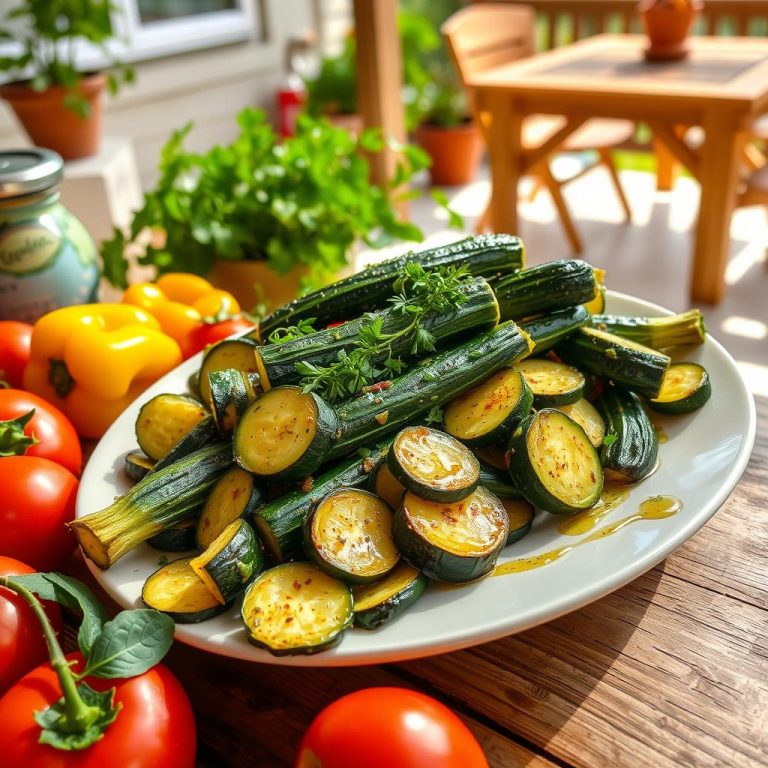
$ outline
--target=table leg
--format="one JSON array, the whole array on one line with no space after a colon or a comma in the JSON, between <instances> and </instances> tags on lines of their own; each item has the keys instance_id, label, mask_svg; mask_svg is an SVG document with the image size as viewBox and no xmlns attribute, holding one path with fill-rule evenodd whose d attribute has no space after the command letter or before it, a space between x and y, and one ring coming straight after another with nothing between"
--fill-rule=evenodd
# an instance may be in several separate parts
<instances>
[{"instance_id":1,"label":"table leg","mask_svg":"<svg viewBox=\"0 0 768 768\"><path fill-rule=\"evenodd\" d=\"M730 224L735 202L740 153L738 126L736 118L727 114L710 112L704 119L705 138L700 157L700 173L701 197L696 231L690 287L691 302L718 303L723 297L725 289L724 279L730 248Z\"/></svg>"},{"instance_id":2,"label":"table leg","mask_svg":"<svg viewBox=\"0 0 768 768\"><path fill-rule=\"evenodd\" d=\"M677 172L677 163L674 157L669 151L663 143L654 137L653 142L653 148L656 159L656 187L658 191L669 191L673 189Z\"/></svg>"},{"instance_id":3,"label":"table leg","mask_svg":"<svg viewBox=\"0 0 768 768\"><path fill-rule=\"evenodd\" d=\"M492 117L488 139L492 186L491 209L491 224L493 231L518 234L518 219L517 214L519 173L521 156L521 116L514 111L512 99L499 91L486 94L485 103Z\"/></svg>"}]
</instances>

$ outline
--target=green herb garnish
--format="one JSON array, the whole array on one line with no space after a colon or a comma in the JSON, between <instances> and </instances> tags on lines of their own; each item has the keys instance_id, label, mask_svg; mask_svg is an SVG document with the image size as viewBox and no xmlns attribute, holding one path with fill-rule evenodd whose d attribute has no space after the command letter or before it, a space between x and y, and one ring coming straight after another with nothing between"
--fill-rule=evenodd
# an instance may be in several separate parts
<instances>
[{"instance_id":1,"label":"green herb garnish","mask_svg":"<svg viewBox=\"0 0 768 768\"><path fill-rule=\"evenodd\" d=\"M297 325L284 328L278 328L269 335L267 339L270 344L278 344L295 340L299 338L313 334L318 331L313 327L316 319L312 317L299 320Z\"/></svg>"},{"instance_id":2,"label":"green herb garnish","mask_svg":"<svg viewBox=\"0 0 768 768\"><path fill-rule=\"evenodd\" d=\"M607 447L615 443L617 439L617 435L613 434L608 434L603 439L603 445Z\"/></svg>"},{"instance_id":3,"label":"green herb garnish","mask_svg":"<svg viewBox=\"0 0 768 768\"><path fill-rule=\"evenodd\" d=\"M365 387L394 375L399 374L407 367L392 345L398 341L398 349L405 347L410 355L435 350L435 339L431 332L422 325L425 316L459 306L467 300L460 288L472 279L466 268L450 266L428 271L416 262L407 262L394 286L396 295L388 300L396 313L407 319L403 328L391 333L383 333L383 317L371 317L370 322L362 326L354 350L340 352L337 360L329 366L318 366L308 363L296 363L296 371L302 375L303 391L314 391L330 401L336 401L356 394Z\"/></svg>"}]
</instances>

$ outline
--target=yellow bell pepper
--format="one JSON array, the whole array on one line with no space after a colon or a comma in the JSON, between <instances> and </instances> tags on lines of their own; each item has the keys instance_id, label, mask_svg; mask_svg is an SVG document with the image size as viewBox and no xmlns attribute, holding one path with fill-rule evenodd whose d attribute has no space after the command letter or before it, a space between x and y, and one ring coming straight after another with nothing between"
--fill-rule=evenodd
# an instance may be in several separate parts
<instances>
[{"instance_id":1,"label":"yellow bell pepper","mask_svg":"<svg viewBox=\"0 0 768 768\"><path fill-rule=\"evenodd\" d=\"M100 437L119 414L154 381L178 365L182 360L179 345L161 331L157 320L139 308L123 304L92 304L61 308L41 317L33 328L30 359L24 373L24 388L43 397L57 406L68 416L81 436L92 438Z\"/></svg>"},{"instance_id":2,"label":"yellow bell pepper","mask_svg":"<svg viewBox=\"0 0 768 768\"><path fill-rule=\"evenodd\" d=\"M167 273L159 278L156 283L138 283L130 286L123 295L123 303L134 305L143 309L157 319L163 332L175 339L184 352L190 332L203 323L205 318L222 318L240 313L241 309L235 298L228 292L216 289L211 283L199 276L185 273Z\"/></svg>"}]
</instances>

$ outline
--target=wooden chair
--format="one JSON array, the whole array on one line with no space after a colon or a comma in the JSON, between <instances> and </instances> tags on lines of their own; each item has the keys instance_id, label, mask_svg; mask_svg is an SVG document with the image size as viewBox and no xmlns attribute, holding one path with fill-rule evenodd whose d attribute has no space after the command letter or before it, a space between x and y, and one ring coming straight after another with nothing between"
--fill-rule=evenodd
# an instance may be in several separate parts
<instances>
[{"instance_id":1,"label":"wooden chair","mask_svg":"<svg viewBox=\"0 0 768 768\"><path fill-rule=\"evenodd\" d=\"M469 77L493 67L533 55L535 14L531 6L511 4L477 3L462 9L445 21L441 28L457 70L467 92L474 118L487 138L492 114L478 110L471 90L466 84ZM533 166L534 192L544 185L550 192L573 251L580 254L583 250L582 243L562 194L562 187L598 165L603 165L608 171L627 220L631 219L631 211L620 182L611 152L612 148L631 138L635 125L630 121L602 119L591 119L564 140L553 153L593 151L597 153L597 163L588 166L575 175L563 180L555 178L549 164L550 156ZM532 151L543 144L565 125L565 119L557 116L532 115L524 120L521 139L524 151ZM479 232L485 229L490 219L490 204L476 226Z\"/></svg>"}]
</instances>

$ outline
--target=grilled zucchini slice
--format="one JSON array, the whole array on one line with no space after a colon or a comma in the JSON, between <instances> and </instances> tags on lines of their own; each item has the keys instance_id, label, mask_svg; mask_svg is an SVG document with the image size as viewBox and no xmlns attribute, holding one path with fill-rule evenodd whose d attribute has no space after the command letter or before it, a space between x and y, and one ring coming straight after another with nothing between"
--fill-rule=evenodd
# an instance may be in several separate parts
<instances>
[{"instance_id":1,"label":"grilled zucchini slice","mask_svg":"<svg viewBox=\"0 0 768 768\"><path fill-rule=\"evenodd\" d=\"M553 409L544 409L532 415L513 433L510 443L510 474L515 484L530 502L547 511L558 514L568 514L592 507L598 500L603 487L603 472L597 452L581 426L560 411Z\"/></svg>"},{"instance_id":2,"label":"grilled zucchini slice","mask_svg":"<svg viewBox=\"0 0 768 768\"><path fill-rule=\"evenodd\" d=\"M153 467L152 471L156 472L193 453L216 442L219 437L218 431L212 416L207 415L179 440Z\"/></svg>"},{"instance_id":3,"label":"grilled zucchini slice","mask_svg":"<svg viewBox=\"0 0 768 768\"><path fill-rule=\"evenodd\" d=\"M269 569L256 578L246 590L243 600L241 614L249 641L275 655L313 654L332 647L340 642L344 632L353 622L353 598L349 587L344 583L331 577L316 567L306 562L291 562Z\"/></svg>"},{"instance_id":4,"label":"grilled zucchini slice","mask_svg":"<svg viewBox=\"0 0 768 768\"><path fill-rule=\"evenodd\" d=\"M505 509L509 518L509 530L505 545L506 546L518 541L528 534L532 528L535 512L535 508L531 503L524 499L519 499L501 498L501 502Z\"/></svg>"},{"instance_id":5,"label":"grilled zucchini slice","mask_svg":"<svg viewBox=\"0 0 768 768\"><path fill-rule=\"evenodd\" d=\"M247 380L246 374L236 369L225 369L227 370L211 371L208 375L208 379L213 417L220 434L231 434L240 418L248 406L255 398Z\"/></svg>"},{"instance_id":6,"label":"grilled zucchini slice","mask_svg":"<svg viewBox=\"0 0 768 768\"><path fill-rule=\"evenodd\" d=\"M147 543L155 549L166 552L187 552L195 549L196 544L195 537L196 521L193 516L161 531L148 539Z\"/></svg>"},{"instance_id":7,"label":"grilled zucchini slice","mask_svg":"<svg viewBox=\"0 0 768 768\"><path fill-rule=\"evenodd\" d=\"M405 559L413 566L423 571L426 576L441 581L455 583L466 582L482 577L492 570L507 539L509 526L508 516L500 500L484 488L478 487L473 494L462 500L448 504L424 499L408 491L394 517L393 532L395 543Z\"/></svg>"},{"instance_id":8,"label":"grilled zucchini slice","mask_svg":"<svg viewBox=\"0 0 768 768\"><path fill-rule=\"evenodd\" d=\"M259 345L252 339L245 337L234 339L226 339L216 343L205 352L201 365L199 375L200 396L203 402L212 410L212 403L209 378L210 372L231 369L236 369L246 374L257 374L256 356L255 351Z\"/></svg>"},{"instance_id":9,"label":"grilled zucchini slice","mask_svg":"<svg viewBox=\"0 0 768 768\"><path fill-rule=\"evenodd\" d=\"M214 617L227 610L228 606L217 601L189 564L192 558L187 557L175 560L161 567L148 577L141 592L143 605L169 615L176 623L197 623Z\"/></svg>"},{"instance_id":10,"label":"grilled zucchini slice","mask_svg":"<svg viewBox=\"0 0 768 768\"><path fill-rule=\"evenodd\" d=\"M405 487L392 473L385 458L371 474L370 490L376 495L382 499L393 509L398 508L406 491Z\"/></svg>"},{"instance_id":11,"label":"grilled zucchini slice","mask_svg":"<svg viewBox=\"0 0 768 768\"><path fill-rule=\"evenodd\" d=\"M566 415L582 427L595 448L599 448L603 445L603 441L605 436L605 422L594 406L587 399L583 398L571 405L559 406L557 409Z\"/></svg>"},{"instance_id":12,"label":"grilled zucchini slice","mask_svg":"<svg viewBox=\"0 0 768 768\"><path fill-rule=\"evenodd\" d=\"M145 454L156 461L161 459L189 432L207 416L206 410L200 402L189 396L167 393L153 397L141 407L135 425L136 438L139 446Z\"/></svg>"},{"instance_id":13,"label":"grilled zucchini slice","mask_svg":"<svg viewBox=\"0 0 768 768\"><path fill-rule=\"evenodd\" d=\"M423 426L411 426L402 430L397 434L387 457L388 465L393 475L409 490L426 499L448 502L457 501L469 495L478 486L480 470L479 462L467 447L448 434Z\"/></svg>"},{"instance_id":14,"label":"grilled zucchini slice","mask_svg":"<svg viewBox=\"0 0 768 768\"><path fill-rule=\"evenodd\" d=\"M532 391L535 408L557 407L574 403L583 397L585 382L584 373L570 366L547 359L536 358L521 361L513 366L520 372Z\"/></svg>"},{"instance_id":15,"label":"grilled zucchini slice","mask_svg":"<svg viewBox=\"0 0 768 768\"><path fill-rule=\"evenodd\" d=\"M298 386L278 386L260 395L241 417L234 434L234 457L240 466L256 475L276 479L294 479L306 477L316 470L325 460L338 427L338 420L334 411L316 394L305 392Z\"/></svg>"},{"instance_id":16,"label":"grilled zucchini slice","mask_svg":"<svg viewBox=\"0 0 768 768\"><path fill-rule=\"evenodd\" d=\"M345 488L333 491L320 500L309 513L304 528L304 545L307 556L329 575L351 583L366 583L380 579L397 565L399 557L392 538L392 512L389 506L376 496L364 490Z\"/></svg>"},{"instance_id":17,"label":"grilled zucchini slice","mask_svg":"<svg viewBox=\"0 0 768 768\"><path fill-rule=\"evenodd\" d=\"M518 368L507 368L501 370L473 389L452 400L446 407L443 414L443 422L446 432L468 445L477 446L497 446L506 445L509 435L513 429L530 411L533 401L533 393Z\"/></svg>"},{"instance_id":18,"label":"grilled zucchini slice","mask_svg":"<svg viewBox=\"0 0 768 768\"><path fill-rule=\"evenodd\" d=\"M156 462L139 451L133 451L126 454L124 461L124 470L129 479L136 481L141 480L154 466Z\"/></svg>"},{"instance_id":19,"label":"grilled zucchini slice","mask_svg":"<svg viewBox=\"0 0 768 768\"><path fill-rule=\"evenodd\" d=\"M381 580L371 584L353 586L354 608L354 625L367 630L375 630L391 621L416 602L426 589L428 581L425 575L405 562L400 562L397 567Z\"/></svg>"},{"instance_id":20,"label":"grilled zucchini slice","mask_svg":"<svg viewBox=\"0 0 768 768\"><path fill-rule=\"evenodd\" d=\"M191 560L190 565L217 601L223 604L230 602L240 593L246 583L263 568L263 561L260 548L252 528L248 523L241 519L228 525L224 530L209 546L205 551Z\"/></svg>"},{"instance_id":21,"label":"grilled zucchini slice","mask_svg":"<svg viewBox=\"0 0 768 768\"><path fill-rule=\"evenodd\" d=\"M695 363L686 362L672 364L665 375L659 396L649 400L649 404L652 409L661 413L676 415L690 413L702 407L709 399L711 395L711 386L709 374L703 366Z\"/></svg>"},{"instance_id":22,"label":"grilled zucchini slice","mask_svg":"<svg viewBox=\"0 0 768 768\"><path fill-rule=\"evenodd\" d=\"M219 478L211 490L204 504L196 526L196 544L201 549L206 549L228 525L239 519L248 517L258 508L267 502L267 497L265 491L252 474L239 467L232 467Z\"/></svg>"}]
</instances>

